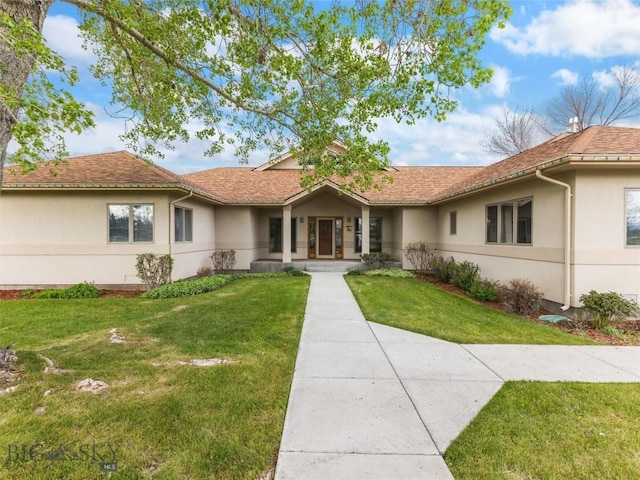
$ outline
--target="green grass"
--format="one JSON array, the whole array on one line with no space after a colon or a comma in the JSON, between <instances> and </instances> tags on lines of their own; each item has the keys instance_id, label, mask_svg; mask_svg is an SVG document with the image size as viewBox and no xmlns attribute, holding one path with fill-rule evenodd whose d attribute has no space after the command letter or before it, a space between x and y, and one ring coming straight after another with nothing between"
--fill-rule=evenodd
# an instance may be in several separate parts
<instances>
[{"instance_id":1,"label":"green grass","mask_svg":"<svg viewBox=\"0 0 640 480\"><path fill-rule=\"evenodd\" d=\"M17 391L0 397L0 478L69 479L104 478L86 445L93 444L107 461L112 459L108 446L117 447L118 471L108 478L117 479L152 477L159 479L191 478L254 479L269 469L278 450L309 283L308 277L284 277L268 279L240 279L210 294L167 300L125 299L0 301L0 344L13 343L24 375ZM104 381L111 385L106 394L75 393L75 384L86 377ZM212 367L174 366L173 361L219 357L231 359L234 363ZM82 453L78 460L53 461L40 458L61 445ZM45 373L42 355L52 359L59 367L72 371L66 377ZM10 450L13 458L36 443L36 460L8 461ZM110 344L110 330L115 327L126 340L125 344ZM46 407L43 415L34 414L35 407Z\"/></svg>"},{"instance_id":2,"label":"green grass","mask_svg":"<svg viewBox=\"0 0 640 480\"><path fill-rule=\"evenodd\" d=\"M484 408L470 425L448 448L445 459L456 480L528 480L533 479L556 480L612 480L640 478L640 384L603 384L508 382Z\"/></svg>"},{"instance_id":3,"label":"green grass","mask_svg":"<svg viewBox=\"0 0 640 480\"><path fill-rule=\"evenodd\" d=\"M344 276L358 302L366 318L371 321L458 343L505 344L595 344L590 339L562 332L550 326L535 323L527 319L492 309L470 299L458 296L418 279L374 277L364 276Z\"/></svg>"}]
</instances>

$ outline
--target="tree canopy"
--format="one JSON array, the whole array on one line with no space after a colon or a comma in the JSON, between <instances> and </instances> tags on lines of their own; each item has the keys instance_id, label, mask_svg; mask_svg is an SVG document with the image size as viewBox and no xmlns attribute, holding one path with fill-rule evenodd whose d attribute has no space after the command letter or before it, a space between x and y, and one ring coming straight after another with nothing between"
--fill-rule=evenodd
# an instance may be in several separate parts
<instances>
[{"instance_id":1,"label":"tree canopy","mask_svg":"<svg viewBox=\"0 0 640 480\"><path fill-rule=\"evenodd\" d=\"M240 160L246 160L253 149L268 148L276 155L292 149L303 152L309 185L319 178L338 174L350 187L369 188L375 181L375 174L389 164L387 143L371 138L379 120L386 117L410 124L428 115L442 121L457 106L450 96L451 90L468 84L477 87L490 80L492 71L482 65L477 56L491 27L503 26L511 11L506 0L401 0L316 3L306 0L65 0L78 8L83 17L80 26L87 48L93 49L97 59L91 73L112 90L111 108L127 119L126 142L135 152L153 160L163 149L193 137L208 140L212 156L232 144ZM91 114L68 90L78 79L76 70L46 46L41 33L44 19L53 0L1 0L0 13L0 168L7 155L7 146L12 136L19 146L11 161L28 169L44 158L65 156L63 133L70 130L79 132L94 125ZM326 154L326 148L336 139L349 148L337 158Z\"/></svg>"}]
</instances>

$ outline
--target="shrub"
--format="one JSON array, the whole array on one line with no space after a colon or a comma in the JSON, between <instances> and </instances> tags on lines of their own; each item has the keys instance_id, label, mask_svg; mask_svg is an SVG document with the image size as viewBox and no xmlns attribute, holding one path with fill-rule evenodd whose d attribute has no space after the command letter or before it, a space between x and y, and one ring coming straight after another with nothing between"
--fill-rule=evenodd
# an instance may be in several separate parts
<instances>
[{"instance_id":1,"label":"shrub","mask_svg":"<svg viewBox=\"0 0 640 480\"><path fill-rule=\"evenodd\" d=\"M473 285L468 293L473 298L479 301L486 302L493 302L498 300L499 296L499 282L486 279L480 279Z\"/></svg>"},{"instance_id":2,"label":"shrub","mask_svg":"<svg viewBox=\"0 0 640 480\"><path fill-rule=\"evenodd\" d=\"M100 290L97 289L93 283L84 282L64 289L50 289L41 291L34 294L32 298L39 299L73 299L92 298L96 298L100 296Z\"/></svg>"},{"instance_id":3,"label":"shrub","mask_svg":"<svg viewBox=\"0 0 640 480\"><path fill-rule=\"evenodd\" d=\"M214 268L216 274L229 274L235 265L236 263L236 251L232 249L228 250L215 250L211 256Z\"/></svg>"},{"instance_id":4,"label":"shrub","mask_svg":"<svg viewBox=\"0 0 640 480\"><path fill-rule=\"evenodd\" d=\"M470 292L473 285L480 281L480 269L479 265L464 260L462 263L455 264L455 268L453 270L453 274L450 283L455 286L468 293Z\"/></svg>"},{"instance_id":5,"label":"shrub","mask_svg":"<svg viewBox=\"0 0 640 480\"><path fill-rule=\"evenodd\" d=\"M506 286L501 287L500 291L500 295L506 308L510 311L516 314L526 316L532 316L539 311L542 294L530 281L523 279L511 279Z\"/></svg>"},{"instance_id":6,"label":"shrub","mask_svg":"<svg viewBox=\"0 0 640 480\"><path fill-rule=\"evenodd\" d=\"M362 272L366 275L371 276L394 277L399 278L413 278L414 274L408 271L400 269L378 269L374 270L370 270L366 272Z\"/></svg>"},{"instance_id":7,"label":"shrub","mask_svg":"<svg viewBox=\"0 0 640 480\"><path fill-rule=\"evenodd\" d=\"M283 268L283 273L289 276L305 276L306 274L305 272L298 270L294 267L290 266Z\"/></svg>"},{"instance_id":8,"label":"shrub","mask_svg":"<svg viewBox=\"0 0 640 480\"><path fill-rule=\"evenodd\" d=\"M207 277L212 275L213 273L213 268L206 266L205 266L198 268L196 276L199 277Z\"/></svg>"},{"instance_id":9,"label":"shrub","mask_svg":"<svg viewBox=\"0 0 640 480\"><path fill-rule=\"evenodd\" d=\"M431 264L431 268L440 282L450 283L455 273L457 265L453 257L450 257L446 259L440 256L436 256L433 260Z\"/></svg>"},{"instance_id":10,"label":"shrub","mask_svg":"<svg viewBox=\"0 0 640 480\"><path fill-rule=\"evenodd\" d=\"M426 274L430 270L432 261L433 261L436 255L436 251L430 248L426 242L420 241L418 242L412 242L407 245L404 251L404 254L407 259L412 265L417 274Z\"/></svg>"},{"instance_id":11,"label":"shrub","mask_svg":"<svg viewBox=\"0 0 640 480\"><path fill-rule=\"evenodd\" d=\"M587 313L592 324L597 328L603 328L609 326L613 320L617 320L624 319L638 314L640 310L637 303L632 302L626 299L617 293L613 292L601 293L592 290L587 294L581 295L579 299L583 305L582 309Z\"/></svg>"},{"instance_id":12,"label":"shrub","mask_svg":"<svg viewBox=\"0 0 640 480\"><path fill-rule=\"evenodd\" d=\"M361 269L351 269L353 270L349 270L346 275L353 276L357 276L364 275L365 273L365 271Z\"/></svg>"},{"instance_id":13,"label":"shrub","mask_svg":"<svg viewBox=\"0 0 640 480\"><path fill-rule=\"evenodd\" d=\"M169 282L171 273L173 266L173 258L169 255L158 255L150 253L146 253L137 255L136 269L138 277L146 284L149 289L154 289Z\"/></svg>"},{"instance_id":14,"label":"shrub","mask_svg":"<svg viewBox=\"0 0 640 480\"><path fill-rule=\"evenodd\" d=\"M360 256L365 265L365 270L371 270L388 268L393 261L392 257L389 253L383 252L373 252L375 253L363 254Z\"/></svg>"},{"instance_id":15,"label":"shrub","mask_svg":"<svg viewBox=\"0 0 640 480\"><path fill-rule=\"evenodd\" d=\"M160 299L181 297L195 295L210 292L219 289L234 278L229 275L218 275L214 276L198 278L190 280L185 280L163 285L143 293L140 298Z\"/></svg>"}]
</instances>

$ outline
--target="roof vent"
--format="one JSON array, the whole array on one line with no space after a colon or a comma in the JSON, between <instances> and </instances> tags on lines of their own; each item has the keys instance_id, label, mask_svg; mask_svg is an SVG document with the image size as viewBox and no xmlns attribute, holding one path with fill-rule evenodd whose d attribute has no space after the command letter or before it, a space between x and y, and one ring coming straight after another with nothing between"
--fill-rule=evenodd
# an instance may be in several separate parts
<instances>
[{"instance_id":1,"label":"roof vent","mask_svg":"<svg viewBox=\"0 0 640 480\"><path fill-rule=\"evenodd\" d=\"M569 118L569 132L573 133L577 133L579 130L579 118L576 116Z\"/></svg>"}]
</instances>

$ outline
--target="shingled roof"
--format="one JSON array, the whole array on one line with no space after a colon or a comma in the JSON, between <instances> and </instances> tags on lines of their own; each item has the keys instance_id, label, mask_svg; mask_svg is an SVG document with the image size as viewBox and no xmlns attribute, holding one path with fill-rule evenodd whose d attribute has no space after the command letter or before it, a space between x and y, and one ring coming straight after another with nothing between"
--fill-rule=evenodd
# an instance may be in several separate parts
<instances>
[{"instance_id":1,"label":"shingled roof","mask_svg":"<svg viewBox=\"0 0 640 480\"><path fill-rule=\"evenodd\" d=\"M202 189L209 191L233 204L283 204L289 199L306 191L300 185L302 171L297 169L286 169L257 171L248 167L238 167L234 168L218 168L185 175L182 177ZM395 167L393 171L387 173L394 181L384 184L381 190L373 189L363 192L357 192L358 196L363 198L372 204L424 204L429 197L439 193L482 169L484 167ZM338 182L331 183L337 186Z\"/></svg>"},{"instance_id":2,"label":"shingled roof","mask_svg":"<svg viewBox=\"0 0 640 480\"><path fill-rule=\"evenodd\" d=\"M430 204L468 193L531 174L535 174L535 170L549 168L570 162L600 162L604 161L629 162L640 162L640 129L632 128L596 126L591 126L578 133L564 133L526 151L496 163L488 166L431 198Z\"/></svg>"},{"instance_id":3,"label":"shingled roof","mask_svg":"<svg viewBox=\"0 0 640 480\"><path fill-rule=\"evenodd\" d=\"M158 188L188 191L219 203L242 205L282 205L306 192L300 185L302 172L298 169L263 169L247 167L223 167L180 176L125 151L70 158L57 165L46 162L41 164L33 171L23 175L18 167L7 167L4 172L3 189L96 188ZM395 167L385 173L394 179L380 190L376 189L355 193L359 199L373 205L425 205L438 203L517 179L536 174L535 170L598 162L640 164L640 129L593 126L575 134L565 133L524 152L486 167L431 166L411 167ZM318 188L339 188L339 182L334 179L320 184Z\"/></svg>"},{"instance_id":4,"label":"shingled roof","mask_svg":"<svg viewBox=\"0 0 640 480\"><path fill-rule=\"evenodd\" d=\"M221 202L219 198L209 192L203 191L192 185L180 176L147 161L126 151L120 151L91 155L73 157L61 162L45 162L38 164L34 170L23 174L20 167L4 167L2 189L28 188L39 189L59 189L86 188L97 189L120 188L145 188L162 189L173 188L186 191L190 191L214 201Z\"/></svg>"}]
</instances>

